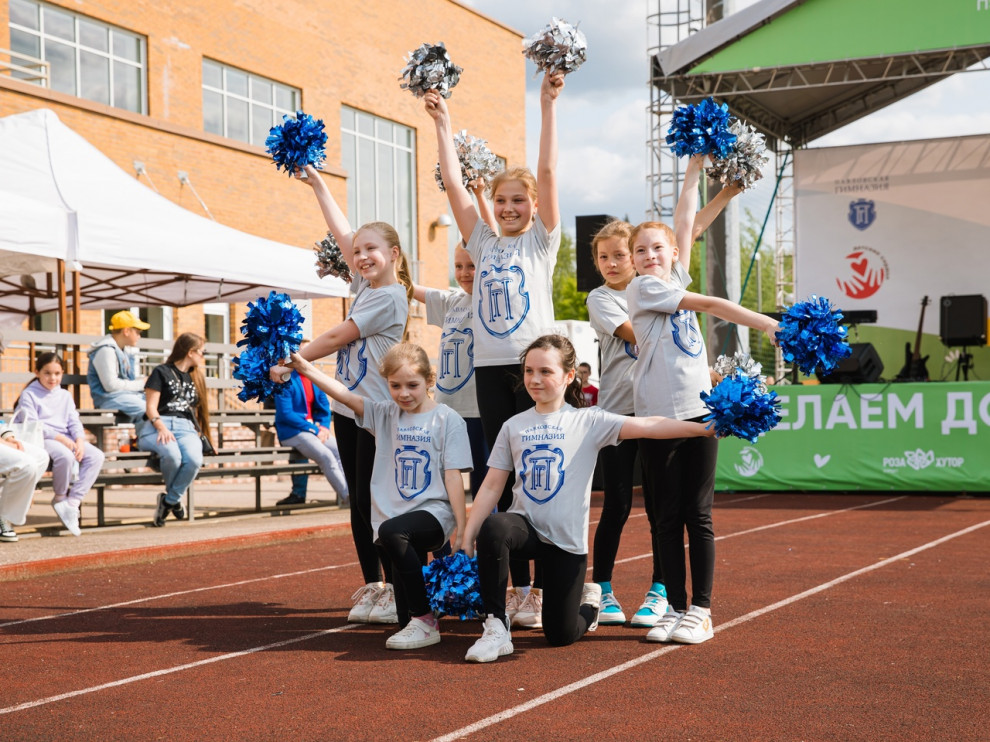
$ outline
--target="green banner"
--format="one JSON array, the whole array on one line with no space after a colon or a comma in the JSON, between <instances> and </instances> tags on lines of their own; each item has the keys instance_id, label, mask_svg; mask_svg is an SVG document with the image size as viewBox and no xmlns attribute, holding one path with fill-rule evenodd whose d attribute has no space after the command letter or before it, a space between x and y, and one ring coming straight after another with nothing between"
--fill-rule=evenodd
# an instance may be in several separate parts
<instances>
[{"instance_id":1,"label":"green banner","mask_svg":"<svg viewBox=\"0 0 990 742\"><path fill-rule=\"evenodd\" d=\"M990 445L990 382L785 386L773 387L781 400L782 423L753 445L733 437L720 442L716 489L773 491L794 490L990 491L990 467L987 462Z\"/></svg>"}]
</instances>

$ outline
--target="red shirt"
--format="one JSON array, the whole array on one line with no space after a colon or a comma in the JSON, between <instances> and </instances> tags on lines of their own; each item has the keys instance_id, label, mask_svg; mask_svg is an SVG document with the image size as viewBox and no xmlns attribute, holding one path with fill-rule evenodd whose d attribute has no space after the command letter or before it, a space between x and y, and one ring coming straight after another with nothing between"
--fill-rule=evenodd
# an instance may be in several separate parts
<instances>
[{"instance_id":1,"label":"red shirt","mask_svg":"<svg viewBox=\"0 0 990 742\"><path fill-rule=\"evenodd\" d=\"M582 392L585 398L587 406L596 406L598 403L598 388L590 384L582 388Z\"/></svg>"},{"instance_id":2,"label":"red shirt","mask_svg":"<svg viewBox=\"0 0 990 742\"><path fill-rule=\"evenodd\" d=\"M307 406L307 420L312 421L312 410L315 397L314 392L313 385L310 379L304 376L300 375L300 379L302 383L305 398Z\"/></svg>"}]
</instances>

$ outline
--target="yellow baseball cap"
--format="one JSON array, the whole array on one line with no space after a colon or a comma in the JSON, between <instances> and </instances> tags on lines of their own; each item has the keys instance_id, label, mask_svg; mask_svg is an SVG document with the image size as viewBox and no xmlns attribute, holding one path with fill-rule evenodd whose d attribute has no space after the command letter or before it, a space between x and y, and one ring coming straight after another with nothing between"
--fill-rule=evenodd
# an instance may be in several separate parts
<instances>
[{"instance_id":1,"label":"yellow baseball cap","mask_svg":"<svg viewBox=\"0 0 990 742\"><path fill-rule=\"evenodd\" d=\"M111 331L120 330L125 328L132 327L142 330L149 330L150 324L142 321L130 311L125 310L116 313L110 318L109 328Z\"/></svg>"}]
</instances>

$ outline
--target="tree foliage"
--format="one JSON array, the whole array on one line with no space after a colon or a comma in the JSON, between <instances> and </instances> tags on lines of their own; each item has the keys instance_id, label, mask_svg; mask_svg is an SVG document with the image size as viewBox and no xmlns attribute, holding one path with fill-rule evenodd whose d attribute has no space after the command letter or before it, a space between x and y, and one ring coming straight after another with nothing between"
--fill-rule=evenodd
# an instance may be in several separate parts
<instances>
[{"instance_id":1,"label":"tree foliage","mask_svg":"<svg viewBox=\"0 0 990 742\"><path fill-rule=\"evenodd\" d=\"M588 313L586 303L586 294L577 290L576 261L576 255L574 241L567 233L562 232L560 246L557 256L557 260L552 279L554 312L556 320L588 320Z\"/></svg>"}]
</instances>

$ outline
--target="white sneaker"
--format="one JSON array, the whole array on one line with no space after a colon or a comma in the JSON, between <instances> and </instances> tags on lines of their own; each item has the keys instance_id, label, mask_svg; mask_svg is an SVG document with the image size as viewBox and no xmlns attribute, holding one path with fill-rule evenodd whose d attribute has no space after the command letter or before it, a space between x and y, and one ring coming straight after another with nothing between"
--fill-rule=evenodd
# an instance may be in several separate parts
<instances>
[{"instance_id":1,"label":"white sneaker","mask_svg":"<svg viewBox=\"0 0 990 742\"><path fill-rule=\"evenodd\" d=\"M523 600L510 622L510 626L514 627L538 629L542 627L542 589L532 588Z\"/></svg>"},{"instance_id":2,"label":"white sneaker","mask_svg":"<svg viewBox=\"0 0 990 742\"><path fill-rule=\"evenodd\" d=\"M588 625L587 631L592 632L598 628L599 622L600 609L602 600L602 592L601 585L594 583L586 583L584 585L580 601L580 605L588 605L595 609L595 616L592 622Z\"/></svg>"},{"instance_id":3,"label":"white sneaker","mask_svg":"<svg viewBox=\"0 0 990 742\"><path fill-rule=\"evenodd\" d=\"M79 511L73 504L67 500L57 501L53 500L52 505L59 519L68 531L73 535L78 537L82 534L79 525Z\"/></svg>"},{"instance_id":4,"label":"white sneaker","mask_svg":"<svg viewBox=\"0 0 990 742\"><path fill-rule=\"evenodd\" d=\"M647 628L654 627L668 609L668 602L664 594L656 590L652 589L647 592L643 602L640 607L630 620L630 627Z\"/></svg>"},{"instance_id":5,"label":"white sneaker","mask_svg":"<svg viewBox=\"0 0 990 742\"><path fill-rule=\"evenodd\" d=\"M387 624L397 624L398 622L394 593L394 589L392 584L386 583L379 593L377 599L368 616L368 623Z\"/></svg>"},{"instance_id":6,"label":"white sneaker","mask_svg":"<svg viewBox=\"0 0 990 742\"><path fill-rule=\"evenodd\" d=\"M602 593L599 620L600 625L623 625L626 621L626 617L619 603L612 592Z\"/></svg>"},{"instance_id":7,"label":"white sneaker","mask_svg":"<svg viewBox=\"0 0 990 742\"><path fill-rule=\"evenodd\" d=\"M466 661L479 663L495 661L499 657L511 654L514 650L510 631L501 620L490 615L485 619L483 634L468 651L465 657Z\"/></svg>"},{"instance_id":8,"label":"white sneaker","mask_svg":"<svg viewBox=\"0 0 990 742\"><path fill-rule=\"evenodd\" d=\"M413 617L405 627L388 638L386 642L386 649L400 650L421 648L439 643L441 639L438 627L434 627L417 618Z\"/></svg>"},{"instance_id":9,"label":"white sneaker","mask_svg":"<svg viewBox=\"0 0 990 742\"><path fill-rule=\"evenodd\" d=\"M348 623L368 623L370 614L376 603L379 594L384 588L383 583L369 583L357 590L352 596L353 606L348 615Z\"/></svg>"},{"instance_id":10,"label":"white sneaker","mask_svg":"<svg viewBox=\"0 0 990 742\"><path fill-rule=\"evenodd\" d=\"M9 522L2 518L0 518L0 542L14 542L18 541L18 535Z\"/></svg>"},{"instance_id":11,"label":"white sneaker","mask_svg":"<svg viewBox=\"0 0 990 742\"><path fill-rule=\"evenodd\" d=\"M712 620L709 612L702 608L691 605L669 636L671 641L686 644L699 644L714 637Z\"/></svg>"},{"instance_id":12,"label":"white sneaker","mask_svg":"<svg viewBox=\"0 0 990 742\"><path fill-rule=\"evenodd\" d=\"M525 598L522 588L517 588L513 587L507 589L505 611L507 620L511 623L515 615L518 611Z\"/></svg>"},{"instance_id":13,"label":"white sneaker","mask_svg":"<svg viewBox=\"0 0 990 742\"><path fill-rule=\"evenodd\" d=\"M652 642L665 642L670 640L670 635L677 626L684 614L681 613L668 606L667 610L646 635L646 640Z\"/></svg>"}]
</instances>

